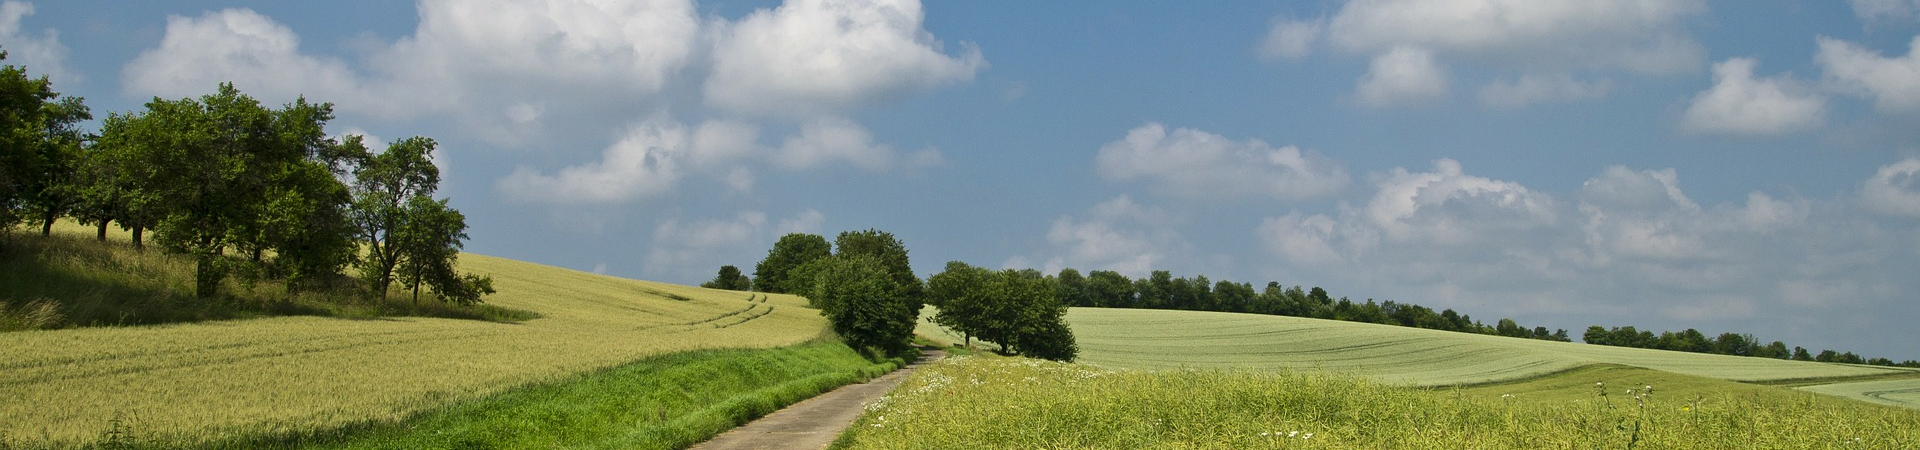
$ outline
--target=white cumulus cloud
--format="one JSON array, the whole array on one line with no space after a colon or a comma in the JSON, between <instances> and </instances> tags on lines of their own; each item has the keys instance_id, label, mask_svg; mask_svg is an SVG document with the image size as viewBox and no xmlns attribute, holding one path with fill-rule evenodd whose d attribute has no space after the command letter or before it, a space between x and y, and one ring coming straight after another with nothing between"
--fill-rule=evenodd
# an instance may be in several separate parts
<instances>
[{"instance_id":1,"label":"white cumulus cloud","mask_svg":"<svg viewBox=\"0 0 1920 450\"><path fill-rule=\"evenodd\" d=\"M966 43L955 57L944 53L942 43L922 28L923 12L918 0L790 0L775 9L757 11L719 31L712 57L712 71L703 88L708 104L739 112L801 114L841 110L971 78L987 64L978 49Z\"/></svg>"},{"instance_id":2,"label":"white cumulus cloud","mask_svg":"<svg viewBox=\"0 0 1920 450\"><path fill-rule=\"evenodd\" d=\"M518 198L546 202L615 202L667 193L689 174L709 175L735 192L751 192L759 160L788 169L808 169L839 161L874 170L937 165L945 160L936 148L904 152L874 141L867 128L841 117L851 108L971 78L986 62L970 43L952 57L921 26L923 15L918 1L845 1L793 0L734 21L699 18L691 0L418 0L419 21L412 34L388 42L364 41L349 59L303 48L298 33L273 19L243 7L170 18L162 40L122 68L122 86L129 94L178 97L202 94L227 81L270 104L299 96L334 103L344 119L392 121L415 120L447 125L460 135L503 147L565 152L583 144L579 138L625 127L656 132L630 132L602 152L601 161L578 164L550 175L523 167L495 183ZM762 126L801 128L778 148L759 145ZM714 115L700 107L674 115L675 96L695 97L715 108L747 115ZM9 3L0 11L16 18L31 12L30 4ZM676 117L697 117L697 129L669 123ZM751 119L761 112L782 113L777 117Z\"/></svg>"},{"instance_id":3,"label":"white cumulus cloud","mask_svg":"<svg viewBox=\"0 0 1920 450\"><path fill-rule=\"evenodd\" d=\"M56 92L61 91L61 86L80 81L80 74L64 65L68 49L59 42L57 30L47 29L35 36L26 30L23 22L26 17L35 14L35 7L31 2L7 1L0 4L0 50L7 52L7 58L1 63L25 68L30 76L46 75L52 83Z\"/></svg>"},{"instance_id":4,"label":"white cumulus cloud","mask_svg":"<svg viewBox=\"0 0 1920 450\"><path fill-rule=\"evenodd\" d=\"M1906 20L1913 19L1916 13L1920 13L1920 0L1848 0L1858 18L1869 20Z\"/></svg>"},{"instance_id":5,"label":"white cumulus cloud","mask_svg":"<svg viewBox=\"0 0 1920 450\"><path fill-rule=\"evenodd\" d=\"M1920 111L1920 51L1920 35L1910 41L1908 54L1901 57L1884 57L1880 53L1843 40L1821 36L1817 38L1818 48L1815 58L1825 72L1828 80L1841 91L1873 99L1878 110L1885 111Z\"/></svg>"},{"instance_id":6,"label":"white cumulus cloud","mask_svg":"<svg viewBox=\"0 0 1920 450\"><path fill-rule=\"evenodd\" d=\"M1096 159L1099 174L1108 179L1119 181L1148 180L1156 189L1178 196L1193 198L1209 198L1255 195L1287 200L1321 197L1336 193L1348 184L1349 176L1338 163L1326 157L1291 146L1275 148L1259 140L1234 141L1220 135L1187 128L1174 129L1170 134L1162 124L1150 123L1130 130L1124 138L1102 146Z\"/></svg>"},{"instance_id":7,"label":"white cumulus cloud","mask_svg":"<svg viewBox=\"0 0 1920 450\"><path fill-rule=\"evenodd\" d=\"M1298 59L1309 54L1324 32L1325 24L1320 21L1308 21L1276 20L1260 47L1260 56L1270 59Z\"/></svg>"},{"instance_id":8,"label":"white cumulus cloud","mask_svg":"<svg viewBox=\"0 0 1920 450\"><path fill-rule=\"evenodd\" d=\"M249 9L240 8L209 12L198 17L168 16L165 34L157 47L144 51L123 68L123 84L128 93L176 98L199 95L212 91L219 82L232 82L244 92L270 99L289 99L301 95L338 103L346 109L372 101L364 92L356 74L341 60L306 56L299 51L300 39L291 29Z\"/></svg>"},{"instance_id":9,"label":"white cumulus cloud","mask_svg":"<svg viewBox=\"0 0 1920 450\"><path fill-rule=\"evenodd\" d=\"M1447 96L1448 84L1446 72L1436 63L1431 51L1419 47L1401 46L1380 54L1373 58L1368 71L1357 83L1356 92L1361 104L1378 107L1404 103L1419 103L1432 101Z\"/></svg>"},{"instance_id":10,"label":"white cumulus cloud","mask_svg":"<svg viewBox=\"0 0 1920 450\"><path fill-rule=\"evenodd\" d=\"M131 94L177 97L206 92L216 83L230 81L249 93L273 100L302 94L335 104L339 110L385 118L412 118L432 114L454 114L467 123L470 132L504 143L524 142L555 116L547 105L560 104L573 108L602 108L657 92L692 56L699 27L691 2L680 0L621 2L594 0L488 1L420 0L420 22L412 35L370 49L357 66L339 58L304 53L297 33L268 17L243 8L207 12L197 17L171 16L160 45L147 50L123 68L123 87Z\"/></svg>"},{"instance_id":11,"label":"white cumulus cloud","mask_svg":"<svg viewBox=\"0 0 1920 450\"><path fill-rule=\"evenodd\" d=\"M1757 62L1750 58L1732 58L1713 65L1713 86L1695 97L1683 115L1681 126L1689 131L1741 135L1758 135L1781 134L1813 128L1823 124L1827 98L1788 76L1757 78L1753 75Z\"/></svg>"},{"instance_id":12,"label":"white cumulus cloud","mask_svg":"<svg viewBox=\"0 0 1920 450\"><path fill-rule=\"evenodd\" d=\"M721 265L734 265L748 273L779 236L792 232L816 232L825 219L818 211L807 209L792 217L773 222L765 212L749 210L738 212L728 218L696 218L672 217L659 221L649 241L642 271L652 279L677 280L691 285L712 278Z\"/></svg>"},{"instance_id":13,"label":"white cumulus cloud","mask_svg":"<svg viewBox=\"0 0 1920 450\"><path fill-rule=\"evenodd\" d=\"M1137 203L1128 196L1122 195L1096 205L1080 216L1064 215L1053 221L1046 235L1049 253L1034 258L1044 262L1040 269L1050 274L1070 266L1084 271L1111 270L1133 277L1145 276L1185 250L1187 244L1174 229L1175 219L1165 211ZM1017 256L1004 263L1009 267L1030 267L1030 260L1024 256Z\"/></svg>"},{"instance_id":14,"label":"white cumulus cloud","mask_svg":"<svg viewBox=\"0 0 1920 450\"><path fill-rule=\"evenodd\" d=\"M509 196L522 201L560 203L609 203L662 194L672 189L683 175L690 150L689 130L683 125L666 119L653 119L634 125L623 138L605 150L599 162L564 168L554 175L546 175L524 165L498 181L496 188Z\"/></svg>"},{"instance_id":15,"label":"white cumulus cloud","mask_svg":"<svg viewBox=\"0 0 1920 450\"><path fill-rule=\"evenodd\" d=\"M1378 190L1365 209L1365 217L1391 242L1419 242L1454 245L1506 238L1509 233L1553 224L1557 219L1555 202L1550 196L1530 190L1520 184L1464 174L1458 161L1443 159L1434 162L1434 172L1411 172L1397 167L1376 181Z\"/></svg>"},{"instance_id":16,"label":"white cumulus cloud","mask_svg":"<svg viewBox=\"0 0 1920 450\"><path fill-rule=\"evenodd\" d=\"M888 145L875 143L870 131L857 123L839 117L824 117L804 124L796 135L789 137L780 148L774 161L783 167L791 169L804 169L816 167L835 161L842 161L870 171L883 171L898 167L923 167L938 164L944 160L936 149L926 148L904 156Z\"/></svg>"},{"instance_id":17,"label":"white cumulus cloud","mask_svg":"<svg viewBox=\"0 0 1920 450\"><path fill-rule=\"evenodd\" d=\"M1686 32L1684 19L1707 11L1704 0L1356 0L1344 2L1329 18L1309 21L1281 18L1274 20L1260 47L1263 59L1296 59L1322 46L1340 52L1372 56L1373 65L1356 90L1363 104L1371 106L1397 105L1406 100L1431 100L1444 92L1448 64L1470 64L1492 70L1496 79L1482 89L1482 103L1501 108L1514 108L1545 101L1585 100L1604 97L1608 91L1606 83L1572 81L1594 72L1622 72L1640 75L1668 75L1689 73L1701 66L1706 51Z\"/></svg>"},{"instance_id":18,"label":"white cumulus cloud","mask_svg":"<svg viewBox=\"0 0 1920 450\"><path fill-rule=\"evenodd\" d=\"M1881 167L1874 175L1863 182L1861 187L1860 200L1868 209L1885 214L1913 217L1920 217L1920 158L1908 158L1901 161Z\"/></svg>"},{"instance_id":19,"label":"white cumulus cloud","mask_svg":"<svg viewBox=\"0 0 1920 450\"><path fill-rule=\"evenodd\" d=\"M1377 53L1415 44L1445 54L1517 66L1541 68L1605 68L1657 74L1686 72L1698 66L1703 50L1683 31L1681 19L1706 11L1702 0L1355 0L1347 3L1333 16L1327 28L1328 40L1334 46L1348 51Z\"/></svg>"},{"instance_id":20,"label":"white cumulus cloud","mask_svg":"<svg viewBox=\"0 0 1920 450\"><path fill-rule=\"evenodd\" d=\"M1277 264L1268 271L1341 289L1361 287L1366 296L1471 311L1483 317L1509 317L1556 326L1633 325L1653 329L1771 330L1765 338L1795 342L1813 338L1841 323L1864 325L1873 321L1846 317L1849 311L1910 310L1911 274L1901 271L1920 256L1911 236L1920 213L1920 157L1888 164L1862 182L1857 198L1821 201L1750 192L1740 200L1700 203L1685 194L1678 171L1608 167L1562 198L1512 183L1470 174L1443 160L1424 173L1398 169L1368 177L1377 192L1370 200L1326 215L1294 211L1269 217L1253 232ZM1869 211L1900 218L1894 221L1871 217Z\"/></svg>"}]
</instances>

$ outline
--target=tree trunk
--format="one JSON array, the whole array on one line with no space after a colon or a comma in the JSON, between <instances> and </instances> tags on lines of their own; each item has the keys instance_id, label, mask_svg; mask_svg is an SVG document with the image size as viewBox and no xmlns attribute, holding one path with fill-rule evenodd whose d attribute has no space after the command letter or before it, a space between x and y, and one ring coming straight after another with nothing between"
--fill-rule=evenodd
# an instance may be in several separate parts
<instances>
[{"instance_id":1,"label":"tree trunk","mask_svg":"<svg viewBox=\"0 0 1920 450\"><path fill-rule=\"evenodd\" d=\"M142 224L136 222L132 228L131 240L134 248L137 250L143 250L143 236L144 228Z\"/></svg>"},{"instance_id":2,"label":"tree trunk","mask_svg":"<svg viewBox=\"0 0 1920 450\"><path fill-rule=\"evenodd\" d=\"M96 233L96 240L103 242L106 240L106 235L110 219L102 218L98 221Z\"/></svg>"},{"instance_id":3,"label":"tree trunk","mask_svg":"<svg viewBox=\"0 0 1920 450\"><path fill-rule=\"evenodd\" d=\"M217 291L219 281L216 276L215 260L218 256L199 255L196 259L196 297L200 299L211 299Z\"/></svg>"},{"instance_id":4,"label":"tree trunk","mask_svg":"<svg viewBox=\"0 0 1920 450\"><path fill-rule=\"evenodd\" d=\"M58 217L58 208L54 206L49 206L44 215L44 219L42 229L42 233L43 237L50 236L52 227L54 222Z\"/></svg>"}]
</instances>

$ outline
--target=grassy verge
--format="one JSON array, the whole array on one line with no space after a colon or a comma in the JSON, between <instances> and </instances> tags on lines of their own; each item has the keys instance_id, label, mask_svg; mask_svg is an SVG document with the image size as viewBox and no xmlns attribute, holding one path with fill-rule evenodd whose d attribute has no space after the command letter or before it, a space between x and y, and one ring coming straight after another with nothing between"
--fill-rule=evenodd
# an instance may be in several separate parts
<instances>
[{"instance_id":1,"label":"grassy verge","mask_svg":"<svg viewBox=\"0 0 1920 450\"><path fill-rule=\"evenodd\" d=\"M901 366L899 361L870 362L839 342L817 342L797 346L756 350L708 350L665 355L547 383L518 388L487 397L459 402L392 422L364 422L317 432L245 437L191 446L206 449L396 449L585 448L654 449L684 448L780 408L840 386L870 379ZM116 423L95 446L105 448L181 448L175 444L145 440L137 422Z\"/></svg>"},{"instance_id":2,"label":"grassy verge","mask_svg":"<svg viewBox=\"0 0 1920 450\"><path fill-rule=\"evenodd\" d=\"M1356 377L1315 373L1187 370L1167 371L1115 371L1089 366L987 356L955 358L923 368L861 418L839 445L849 449L1113 448L1305 448L1338 449L1513 448L1708 448L1713 449L1898 448L1920 439L1920 411L1891 408L1765 386L1744 385L1752 391L1702 391L1682 399L1655 385L1656 395L1644 395L1644 387L1607 383L1608 397L1600 397L1589 375L1633 378L1647 373L1570 372L1551 378L1585 383L1588 394L1520 401L1525 395L1510 397L1386 385ZM1699 383L1731 383L1705 379Z\"/></svg>"},{"instance_id":3,"label":"grassy verge","mask_svg":"<svg viewBox=\"0 0 1920 450\"><path fill-rule=\"evenodd\" d=\"M429 300L416 304L397 292L384 302L367 301L356 289L342 287L324 292L289 294L283 282L238 272L223 283L218 299L197 299L193 294L193 260L183 255L171 255L154 246L136 251L122 234L109 233L109 241L96 241L87 228L62 220L50 237L16 231L0 235L0 331L93 326L143 325L295 315L353 317L414 316L516 322L538 317L532 312L491 305L457 306Z\"/></svg>"}]
</instances>

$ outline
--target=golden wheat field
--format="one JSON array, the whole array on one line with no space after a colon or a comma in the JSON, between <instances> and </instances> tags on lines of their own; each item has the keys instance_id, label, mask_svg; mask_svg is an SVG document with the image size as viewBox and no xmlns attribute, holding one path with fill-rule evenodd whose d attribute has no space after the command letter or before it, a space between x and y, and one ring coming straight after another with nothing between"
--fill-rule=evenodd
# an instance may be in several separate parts
<instances>
[{"instance_id":1,"label":"golden wheat field","mask_svg":"<svg viewBox=\"0 0 1920 450\"><path fill-rule=\"evenodd\" d=\"M394 420L447 402L476 398L518 386L614 365L646 356L694 349L787 346L827 334L824 320L799 297L713 290L625 279L468 253L461 258L461 269L493 277L499 293L485 299L491 304L537 312L543 317L516 324L429 318L358 319L291 317L139 327L66 329L0 333L0 437L61 444L92 440L118 422L172 442L194 442L234 434L313 430L372 420Z\"/></svg>"}]
</instances>

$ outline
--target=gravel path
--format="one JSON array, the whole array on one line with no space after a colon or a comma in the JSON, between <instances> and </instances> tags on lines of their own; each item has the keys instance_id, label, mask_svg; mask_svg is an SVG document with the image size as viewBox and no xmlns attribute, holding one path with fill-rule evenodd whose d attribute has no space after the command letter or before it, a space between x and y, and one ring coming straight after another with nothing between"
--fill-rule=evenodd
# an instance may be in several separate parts
<instances>
[{"instance_id":1,"label":"gravel path","mask_svg":"<svg viewBox=\"0 0 1920 450\"><path fill-rule=\"evenodd\" d=\"M706 442L693 446L692 450L810 449L825 449L864 411L865 405L885 395L923 363L940 359L945 353L939 350L924 350L924 357L902 369L860 384L845 386L792 405L720 435Z\"/></svg>"}]
</instances>

